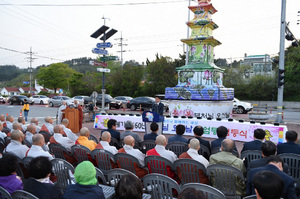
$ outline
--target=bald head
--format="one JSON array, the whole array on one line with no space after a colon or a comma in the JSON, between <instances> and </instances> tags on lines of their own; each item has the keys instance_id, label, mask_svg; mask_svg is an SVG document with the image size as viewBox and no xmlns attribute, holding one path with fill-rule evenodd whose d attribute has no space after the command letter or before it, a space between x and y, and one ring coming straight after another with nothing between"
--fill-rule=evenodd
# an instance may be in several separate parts
<instances>
[{"instance_id":1,"label":"bald head","mask_svg":"<svg viewBox=\"0 0 300 199\"><path fill-rule=\"evenodd\" d=\"M101 140L104 141L110 142L111 136L111 135L108 131L105 131L102 133Z\"/></svg>"},{"instance_id":2,"label":"bald head","mask_svg":"<svg viewBox=\"0 0 300 199\"><path fill-rule=\"evenodd\" d=\"M158 145L166 146L167 145L167 141L165 136L163 135L158 135L156 138L155 144L156 143Z\"/></svg>"},{"instance_id":3,"label":"bald head","mask_svg":"<svg viewBox=\"0 0 300 199\"><path fill-rule=\"evenodd\" d=\"M89 136L90 133L87 127L83 127L80 131L80 136L90 137Z\"/></svg>"},{"instance_id":4,"label":"bald head","mask_svg":"<svg viewBox=\"0 0 300 199\"><path fill-rule=\"evenodd\" d=\"M69 120L66 118L64 118L61 123L62 124L67 127L69 123Z\"/></svg>"},{"instance_id":5,"label":"bald head","mask_svg":"<svg viewBox=\"0 0 300 199\"><path fill-rule=\"evenodd\" d=\"M19 123L13 123L12 127L14 131L15 130L21 130L22 128L21 124Z\"/></svg>"},{"instance_id":6,"label":"bald head","mask_svg":"<svg viewBox=\"0 0 300 199\"><path fill-rule=\"evenodd\" d=\"M62 104L65 105L67 104L66 101L63 101Z\"/></svg>"},{"instance_id":7,"label":"bald head","mask_svg":"<svg viewBox=\"0 0 300 199\"><path fill-rule=\"evenodd\" d=\"M190 140L189 147L190 148L197 150L199 150L200 146L200 143L198 139L194 138Z\"/></svg>"},{"instance_id":8,"label":"bald head","mask_svg":"<svg viewBox=\"0 0 300 199\"><path fill-rule=\"evenodd\" d=\"M32 137L33 145L37 145L42 147L43 146L45 142L44 137L42 134L36 134Z\"/></svg>"},{"instance_id":9,"label":"bald head","mask_svg":"<svg viewBox=\"0 0 300 199\"><path fill-rule=\"evenodd\" d=\"M4 114L0 114L0 120L1 122L5 122L5 115Z\"/></svg>"},{"instance_id":10,"label":"bald head","mask_svg":"<svg viewBox=\"0 0 300 199\"><path fill-rule=\"evenodd\" d=\"M27 127L27 131L32 133L33 134L37 133L36 132L36 126L34 125L28 125Z\"/></svg>"},{"instance_id":11,"label":"bald head","mask_svg":"<svg viewBox=\"0 0 300 199\"><path fill-rule=\"evenodd\" d=\"M31 123L38 123L38 119L34 117L34 118L31 119Z\"/></svg>"},{"instance_id":12,"label":"bald head","mask_svg":"<svg viewBox=\"0 0 300 199\"><path fill-rule=\"evenodd\" d=\"M26 124L25 123L25 117L18 117L18 123Z\"/></svg>"},{"instance_id":13,"label":"bald head","mask_svg":"<svg viewBox=\"0 0 300 199\"><path fill-rule=\"evenodd\" d=\"M24 134L19 130L13 130L11 133L11 139L17 141L22 142L24 137Z\"/></svg>"},{"instance_id":14,"label":"bald head","mask_svg":"<svg viewBox=\"0 0 300 199\"><path fill-rule=\"evenodd\" d=\"M231 152L234 150L234 145L235 145L233 140L229 139L224 139L221 144L221 147L222 151Z\"/></svg>"},{"instance_id":15,"label":"bald head","mask_svg":"<svg viewBox=\"0 0 300 199\"><path fill-rule=\"evenodd\" d=\"M44 121L45 119L45 122L50 123L52 124L53 122L52 118L50 116L46 116L48 117L45 117Z\"/></svg>"},{"instance_id":16,"label":"bald head","mask_svg":"<svg viewBox=\"0 0 300 199\"><path fill-rule=\"evenodd\" d=\"M63 128L61 125L55 125L53 129L54 133L58 133L63 134L63 130L62 132Z\"/></svg>"},{"instance_id":17,"label":"bald head","mask_svg":"<svg viewBox=\"0 0 300 199\"><path fill-rule=\"evenodd\" d=\"M12 123L14 120L14 118L10 115L9 114L6 118L6 121L10 121Z\"/></svg>"},{"instance_id":18,"label":"bald head","mask_svg":"<svg viewBox=\"0 0 300 199\"><path fill-rule=\"evenodd\" d=\"M132 136L129 135L124 138L124 143L127 145L132 145L130 146L134 145L135 140L134 139Z\"/></svg>"}]
</instances>

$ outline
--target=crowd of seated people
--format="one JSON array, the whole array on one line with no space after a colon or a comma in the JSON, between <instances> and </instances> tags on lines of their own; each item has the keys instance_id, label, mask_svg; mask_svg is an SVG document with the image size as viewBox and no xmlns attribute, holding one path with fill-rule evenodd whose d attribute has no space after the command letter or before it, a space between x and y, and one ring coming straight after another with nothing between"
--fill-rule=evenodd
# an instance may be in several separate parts
<instances>
[{"instance_id":1,"label":"crowd of seated people","mask_svg":"<svg viewBox=\"0 0 300 199\"><path fill-rule=\"evenodd\" d=\"M254 135L254 140L250 142L244 143L242 151L257 150L261 151L262 159L252 160L248 165L240 158L232 154L236 147L235 142L231 139L227 138L228 131L226 127L222 126L217 128L217 136L219 137L210 143L202 137L204 129L200 126L196 126L193 130L195 138L187 139L183 137L185 130L185 126L180 124L176 126L176 135L172 136L168 139L163 135L157 135L158 125L155 123L151 124L151 134L144 136L144 140L155 140L155 147L143 153L141 148L134 146L143 142L139 134L132 132L134 126L132 121L125 121L125 132L121 133L116 130L116 120L112 120L108 121L108 129L102 131L99 144L89 139L90 135L89 128L83 127L79 133L79 137L67 128L69 122L67 119L63 120L61 125L53 125L53 120L49 117L44 118L46 123L39 131L47 131L51 136L47 144L44 135L37 132L39 123L32 119L31 124L26 126L22 124L23 118L18 119L19 123L13 123L13 117L8 116L3 120L3 115L0 115L0 137L3 141L7 136L11 138L10 142L4 149L0 165L0 186L5 187L11 194L14 190L23 189L36 195L40 194L31 188L40 186L41 181L50 183L49 186L43 186L45 190L49 191L55 188L48 179L51 172L48 167L43 170L39 170L39 161L46 165L56 156L49 151L49 143L60 145L71 152L74 145L82 145L86 147L91 151L98 149L104 149L114 155L120 153L125 153L134 157L138 160L139 164L135 166L135 173L140 179L151 172L149 165L145 165L145 157L150 156L159 156L169 160L172 164L179 159L191 159L200 163L206 168L215 164L222 164L231 166L240 170L247 180L236 184L236 194L242 196L257 194L257 198L266 198L263 191L272 186L278 186L283 180L284 184L283 190L278 189L273 198L281 197L286 198L296 198L295 181L289 174L289 168L277 154L289 153L300 154L300 145L296 144L298 140L298 134L294 131L287 131L285 139L288 141L277 145L270 141L264 141L265 133L264 129L255 129L253 133ZM73 162L71 163L76 166L74 175L77 183L76 185L68 187L63 196L56 196L66 198L75 198L72 194L73 190L88 189L94 190L98 198L104 197L102 191L95 188L94 170L95 162L87 162L78 164ZM18 163L17 158L22 159L26 157L36 158L38 162L32 162L32 166L33 170L29 170L31 177L23 182L16 175L16 170ZM165 149L166 145L172 142L182 142L187 143L188 149L178 156L172 151ZM123 189L126 189L122 183L126 183L132 176L128 176L119 182L115 189L115 198L125 198ZM200 146L204 146L211 151L215 148L219 148L220 152L211 155L208 162L199 152ZM167 176L180 183L181 179L180 173L175 169L168 169ZM203 184L214 185L214 179L210 177L204 172L200 173ZM191 195L201 195L201 192L193 191L185 191L179 194L178 198L185 198ZM13 180L15 187L7 187L7 183L1 184L1 179L8 179ZM120 145L119 149L111 145L111 137L118 139ZM267 181L271 179L276 180L277 184L275 182L269 186L264 186L260 181ZM139 194L136 198L140 198L140 190L140 185L136 185L137 190L134 190L132 194ZM29 147L24 144L25 138L32 145ZM5 127L10 129L9 134L1 130ZM122 168L122 165L116 163L113 168L117 167ZM273 174L262 172L267 170ZM44 157L44 159L38 159L40 157ZM8 165L13 165L8 169ZM39 175L33 175L34 172Z\"/></svg>"}]
</instances>

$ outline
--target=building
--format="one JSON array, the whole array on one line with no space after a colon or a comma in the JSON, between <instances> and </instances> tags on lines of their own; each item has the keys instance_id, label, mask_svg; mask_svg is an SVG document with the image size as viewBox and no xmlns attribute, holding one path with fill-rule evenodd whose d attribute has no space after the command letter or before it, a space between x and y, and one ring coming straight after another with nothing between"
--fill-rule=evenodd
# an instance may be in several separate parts
<instances>
[{"instance_id":1,"label":"building","mask_svg":"<svg viewBox=\"0 0 300 199\"><path fill-rule=\"evenodd\" d=\"M272 65L273 61L272 60L268 54L262 55L255 55L247 56L247 54L245 54L244 60L239 64L242 66L250 66L251 68L250 70L245 73L245 77L250 77L254 75L275 75L275 73L272 69Z\"/></svg>"},{"instance_id":2,"label":"building","mask_svg":"<svg viewBox=\"0 0 300 199\"><path fill-rule=\"evenodd\" d=\"M11 96L14 95L20 95L21 93L20 89L16 87L5 87L3 88L2 88L0 92L2 96L3 95Z\"/></svg>"}]
</instances>

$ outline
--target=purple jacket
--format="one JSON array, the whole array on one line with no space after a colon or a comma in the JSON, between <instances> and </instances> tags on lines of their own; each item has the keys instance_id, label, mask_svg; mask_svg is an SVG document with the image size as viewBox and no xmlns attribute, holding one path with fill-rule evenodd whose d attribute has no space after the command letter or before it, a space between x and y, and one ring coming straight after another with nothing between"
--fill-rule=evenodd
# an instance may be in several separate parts
<instances>
[{"instance_id":1,"label":"purple jacket","mask_svg":"<svg viewBox=\"0 0 300 199\"><path fill-rule=\"evenodd\" d=\"M21 180L20 182L20 180L16 178L16 174L11 174L13 175L5 176L0 176L0 186L7 190L11 195L14 191L19 190L23 190L23 184Z\"/></svg>"}]
</instances>

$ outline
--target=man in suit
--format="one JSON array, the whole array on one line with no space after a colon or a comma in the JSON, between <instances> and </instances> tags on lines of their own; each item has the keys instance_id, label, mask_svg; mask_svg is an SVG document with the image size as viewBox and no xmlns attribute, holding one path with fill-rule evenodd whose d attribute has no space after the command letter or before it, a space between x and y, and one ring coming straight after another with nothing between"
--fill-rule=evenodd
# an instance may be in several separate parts
<instances>
[{"instance_id":1,"label":"man in suit","mask_svg":"<svg viewBox=\"0 0 300 199\"><path fill-rule=\"evenodd\" d=\"M228 133L228 129L224 126L221 126L217 128L217 133L218 139L215 140L211 142L211 149L216 148L220 148L221 146L222 141L225 140ZM234 145L234 150L237 151L236 145L235 147Z\"/></svg>"},{"instance_id":2,"label":"man in suit","mask_svg":"<svg viewBox=\"0 0 300 199\"><path fill-rule=\"evenodd\" d=\"M266 166L253 169L250 170L248 174L246 191L246 195L251 195L255 194L254 188L253 185L253 179L256 173L260 171L267 170L275 173L280 176L280 177L284 182L284 186L282 196L281 195L282 198L295 199L297 198L296 195L294 184L294 179L290 176L283 172L283 160L278 156L273 155L269 157L268 163Z\"/></svg>"},{"instance_id":3,"label":"man in suit","mask_svg":"<svg viewBox=\"0 0 300 199\"><path fill-rule=\"evenodd\" d=\"M150 128L152 132L149 134L145 134L144 136L144 140L153 140L155 141L157 136L158 136L157 132L159 129L158 124L156 122L152 122L150 126Z\"/></svg>"},{"instance_id":4,"label":"man in suit","mask_svg":"<svg viewBox=\"0 0 300 199\"><path fill-rule=\"evenodd\" d=\"M291 153L298 154L300 155L300 145L296 144L298 140L298 134L294 131L287 131L286 134L286 138L287 142L286 143L282 143L277 145L277 154L287 153Z\"/></svg>"},{"instance_id":5,"label":"man in suit","mask_svg":"<svg viewBox=\"0 0 300 199\"><path fill-rule=\"evenodd\" d=\"M262 143L264 139L266 134L264 130L262 129L255 129L254 132L254 141L249 142L245 142L243 146L243 148L241 152L249 150L260 150L261 146Z\"/></svg>"},{"instance_id":6,"label":"man in suit","mask_svg":"<svg viewBox=\"0 0 300 199\"><path fill-rule=\"evenodd\" d=\"M210 152L210 145L209 141L203 139L202 136L204 132L204 130L202 126L198 125L197 125L193 130L195 138L199 140L200 144L206 146L209 150ZM191 140L190 138L189 143Z\"/></svg>"},{"instance_id":7,"label":"man in suit","mask_svg":"<svg viewBox=\"0 0 300 199\"><path fill-rule=\"evenodd\" d=\"M114 119L110 119L109 121L108 119L107 125L108 129L102 131L101 134L101 136L103 132L107 131L112 135L110 136L118 140L119 143L120 139L120 132L116 131L117 125L117 121Z\"/></svg>"},{"instance_id":8,"label":"man in suit","mask_svg":"<svg viewBox=\"0 0 300 199\"><path fill-rule=\"evenodd\" d=\"M142 141L141 137L136 133L132 132L132 131L134 128L134 123L132 121L128 120L127 120L124 125L125 129L125 132L120 135L120 138L123 139L127 136L130 135L133 137L135 141L136 141L140 144Z\"/></svg>"},{"instance_id":9,"label":"man in suit","mask_svg":"<svg viewBox=\"0 0 300 199\"><path fill-rule=\"evenodd\" d=\"M155 112L161 116L163 116L164 106L160 101L160 99L157 95L155 98L155 102L152 106L152 112Z\"/></svg>"},{"instance_id":10,"label":"man in suit","mask_svg":"<svg viewBox=\"0 0 300 199\"><path fill-rule=\"evenodd\" d=\"M181 124L180 124L176 126L176 135L173 136L168 138L168 143L175 142L183 142L188 143L188 140L182 136L185 132L185 126Z\"/></svg>"}]
</instances>

